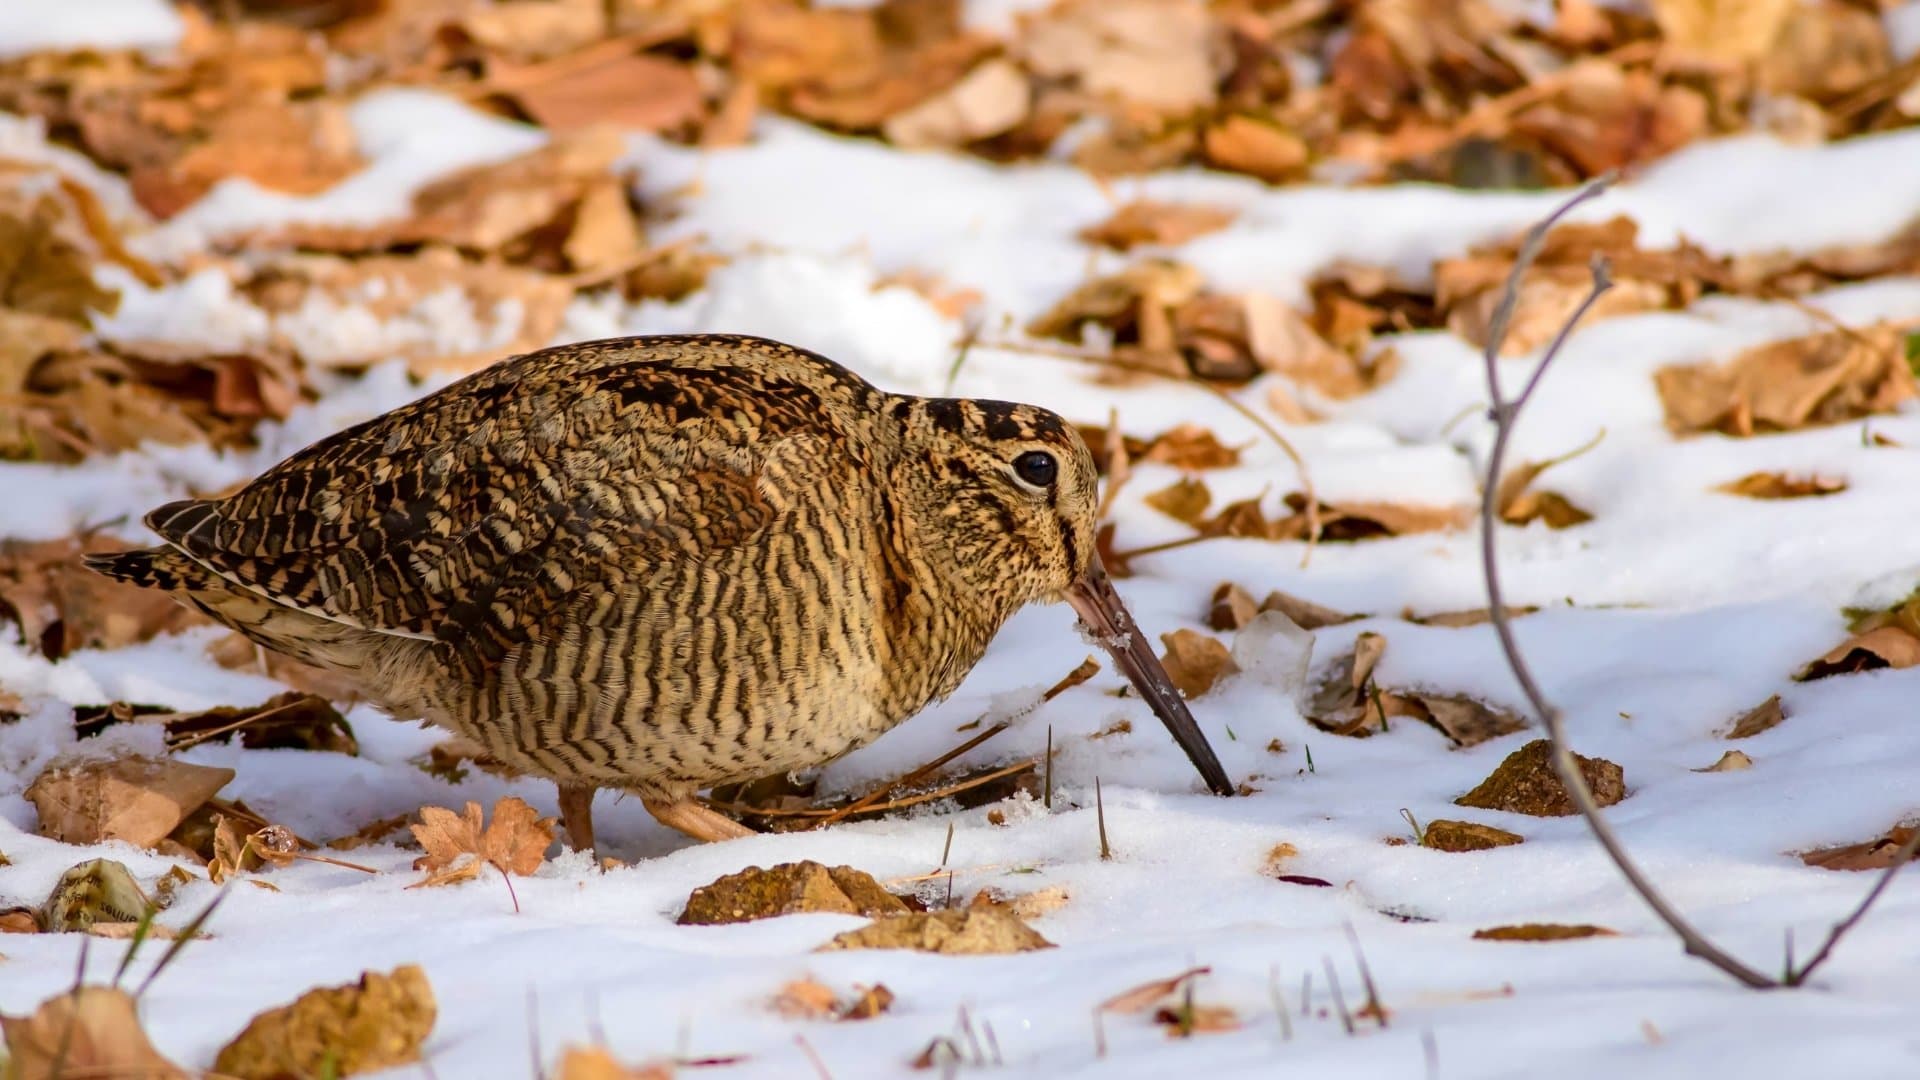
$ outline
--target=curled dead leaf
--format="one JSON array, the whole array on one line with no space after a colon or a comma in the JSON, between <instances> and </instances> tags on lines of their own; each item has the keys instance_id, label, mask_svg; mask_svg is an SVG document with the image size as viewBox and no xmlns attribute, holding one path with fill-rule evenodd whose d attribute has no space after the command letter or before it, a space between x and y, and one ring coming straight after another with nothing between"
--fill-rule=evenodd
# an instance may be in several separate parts
<instances>
[{"instance_id":1,"label":"curled dead leaf","mask_svg":"<svg viewBox=\"0 0 1920 1080\"><path fill-rule=\"evenodd\" d=\"M231 769L190 764L172 759L130 757L109 761L49 766L25 791L39 814L39 833L54 839L84 845L118 839L141 847L153 847L236 775Z\"/></svg>"},{"instance_id":2,"label":"curled dead leaf","mask_svg":"<svg viewBox=\"0 0 1920 1080\"><path fill-rule=\"evenodd\" d=\"M1744 497L1758 499L1784 499L1828 496L1845 491L1848 485L1844 478L1825 476L1817 474L1792 474L1777 472L1756 472L1718 486L1713 490Z\"/></svg>"},{"instance_id":3,"label":"curled dead leaf","mask_svg":"<svg viewBox=\"0 0 1920 1080\"><path fill-rule=\"evenodd\" d=\"M141 1027L134 997L119 989L99 986L84 986L44 1001L32 1014L22 1017L0 1017L8 1053L7 1072L8 1080L56 1080L60 1077L138 1077L142 1080L188 1080L190 1074L161 1055Z\"/></svg>"},{"instance_id":4,"label":"curled dead leaf","mask_svg":"<svg viewBox=\"0 0 1920 1080\"><path fill-rule=\"evenodd\" d=\"M950 955L1003 954L1049 948L1054 946L1009 911L988 907L979 909L950 909L926 912L912 912L877 919L866 926L834 936L820 951L851 949L906 949Z\"/></svg>"},{"instance_id":5,"label":"curled dead leaf","mask_svg":"<svg viewBox=\"0 0 1920 1080\"><path fill-rule=\"evenodd\" d=\"M1161 660L1173 685L1188 699L1198 698L1208 692L1222 677L1240 671L1228 647L1216 639L1200 632L1182 628L1160 635L1165 648Z\"/></svg>"},{"instance_id":6,"label":"curled dead leaf","mask_svg":"<svg viewBox=\"0 0 1920 1080\"><path fill-rule=\"evenodd\" d=\"M1887 411L1915 395L1915 376L1904 354L1904 336L1894 327L1880 325L1857 329L1834 330L1757 346L1723 363L1665 367L1654 374L1669 428L1678 434L1712 431L1738 436L1841 422Z\"/></svg>"},{"instance_id":7,"label":"curled dead leaf","mask_svg":"<svg viewBox=\"0 0 1920 1080\"><path fill-rule=\"evenodd\" d=\"M1855 635L1809 665L1795 676L1796 681L1809 681L1833 676L1888 668L1901 669L1920 665L1920 638L1909 627L1897 624L1879 626Z\"/></svg>"},{"instance_id":8,"label":"curled dead leaf","mask_svg":"<svg viewBox=\"0 0 1920 1080\"><path fill-rule=\"evenodd\" d=\"M1771 695L1767 700L1736 719L1726 734L1726 738L1747 738L1771 729L1784 721L1786 717L1780 695Z\"/></svg>"},{"instance_id":9,"label":"curled dead leaf","mask_svg":"<svg viewBox=\"0 0 1920 1080\"><path fill-rule=\"evenodd\" d=\"M437 1016L435 997L424 971L416 965L402 965L389 974L365 972L357 983L308 991L290 1004L261 1012L216 1056L216 1072L242 1080L276 1080L284 1076L336 1075L347 1076L420 1061L420 1048L432 1030Z\"/></svg>"},{"instance_id":10,"label":"curled dead leaf","mask_svg":"<svg viewBox=\"0 0 1920 1080\"><path fill-rule=\"evenodd\" d=\"M1476 931L1472 936L1475 940L1539 942L1569 940L1594 937L1606 937L1617 936L1617 932L1598 926L1586 924L1562 924L1528 923L1487 928Z\"/></svg>"},{"instance_id":11,"label":"curled dead leaf","mask_svg":"<svg viewBox=\"0 0 1920 1080\"><path fill-rule=\"evenodd\" d=\"M1140 245L1177 246L1197 237L1226 228L1237 216L1235 211L1222 207L1203 204L1168 203L1149 199L1136 199L1121 206L1102 222L1081 230L1078 235L1084 241L1125 253Z\"/></svg>"},{"instance_id":12,"label":"curled dead leaf","mask_svg":"<svg viewBox=\"0 0 1920 1080\"><path fill-rule=\"evenodd\" d=\"M1550 743L1544 739L1537 739L1514 751L1477 788L1453 800L1458 805L1538 816L1568 816L1578 812L1552 765ZM1595 803L1602 807L1614 805L1627 796L1623 771L1619 765L1601 758L1591 758L1575 754L1575 759L1593 795Z\"/></svg>"}]
</instances>

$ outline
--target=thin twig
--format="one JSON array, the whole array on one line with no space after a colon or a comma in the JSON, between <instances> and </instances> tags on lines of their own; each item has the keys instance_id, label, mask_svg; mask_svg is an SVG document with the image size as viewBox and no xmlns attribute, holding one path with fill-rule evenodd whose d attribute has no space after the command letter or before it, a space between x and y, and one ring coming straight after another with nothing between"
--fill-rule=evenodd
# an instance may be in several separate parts
<instances>
[{"instance_id":1,"label":"thin twig","mask_svg":"<svg viewBox=\"0 0 1920 1080\"><path fill-rule=\"evenodd\" d=\"M834 1080L824 1061L803 1035L796 1034L795 1039L821 1080Z\"/></svg>"},{"instance_id":2,"label":"thin twig","mask_svg":"<svg viewBox=\"0 0 1920 1080\"><path fill-rule=\"evenodd\" d=\"M865 812L881 813L929 802L991 783L1035 768L1038 762L1027 760L929 791L872 805ZM702 797L701 802L708 807L741 815L769 818L823 819L839 811L817 808L763 808ZM824 822L811 819L805 828L819 828Z\"/></svg>"},{"instance_id":3,"label":"thin twig","mask_svg":"<svg viewBox=\"0 0 1920 1080\"><path fill-rule=\"evenodd\" d=\"M1804 965L1796 970L1792 968L1789 954L1788 974L1784 981L1787 986L1800 986L1827 960L1840 940L1861 920L1889 886L1894 878L1920 851L1920 825L1916 825L1908 839L1895 854L1894 860L1882 873L1854 910L1834 926L1820 946Z\"/></svg>"},{"instance_id":4,"label":"thin twig","mask_svg":"<svg viewBox=\"0 0 1920 1080\"><path fill-rule=\"evenodd\" d=\"M1111 852L1108 840L1100 780L1096 775L1096 809L1100 848L1100 859L1108 862L1111 858Z\"/></svg>"},{"instance_id":5,"label":"thin twig","mask_svg":"<svg viewBox=\"0 0 1920 1080\"><path fill-rule=\"evenodd\" d=\"M1358 971L1367 1000L1360 1010L1360 1015L1370 1015L1382 1029L1388 1028L1388 1012L1380 1000L1377 988L1362 950L1357 932L1349 920L1344 926L1355 956Z\"/></svg>"},{"instance_id":6,"label":"thin twig","mask_svg":"<svg viewBox=\"0 0 1920 1080\"><path fill-rule=\"evenodd\" d=\"M936 772L941 767L1008 729L1011 723L1003 721L990 727L939 757L875 789L859 799L827 814L817 827L830 826L854 814L869 809L897 789L909 786Z\"/></svg>"},{"instance_id":7,"label":"thin twig","mask_svg":"<svg viewBox=\"0 0 1920 1080\"><path fill-rule=\"evenodd\" d=\"M1278 964L1270 966L1269 979L1269 993L1280 1029L1283 1042L1290 1042L1293 1036L1293 1029L1281 986Z\"/></svg>"},{"instance_id":8,"label":"thin twig","mask_svg":"<svg viewBox=\"0 0 1920 1080\"><path fill-rule=\"evenodd\" d=\"M1521 282L1553 225L1574 208L1601 193L1611 182L1611 176L1593 180L1527 233L1507 279L1482 352L1495 434L1487 459L1485 489L1480 510L1481 556L1491 623L1515 680L1547 733L1555 770L1594 836L1632 888L1681 940L1686 952L1704 960L1751 988L1769 988L1781 985L1719 949L1684 918L1640 871L1603 817L1569 744L1561 714L1550 704L1519 651L1498 573L1495 495L1518 414L1530 398L1573 329L1611 284L1603 260L1593 264L1593 287L1551 341L1518 397L1508 400L1500 388L1499 357L1519 295Z\"/></svg>"},{"instance_id":9,"label":"thin twig","mask_svg":"<svg viewBox=\"0 0 1920 1080\"><path fill-rule=\"evenodd\" d=\"M1323 956L1323 964L1333 1002L1338 1016L1347 1035L1351 1036L1355 1034L1355 1027L1351 1014L1346 1005L1335 970L1330 958Z\"/></svg>"},{"instance_id":10,"label":"thin twig","mask_svg":"<svg viewBox=\"0 0 1920 1080\"><path fill-rule=\"evenodd\" d=\"M1224 389L1190 373L1173 373L1154 366L1129 360L1110 354L1101 354L1028 342L997 341L983 344L984 348L1065 359L1151 375L1199 387L1214 396L1257 428L1281 449L1296 467L1306 503L1308 534L1301 564L1304 568L1308 564L1322 531L1317 493L1304 458L1290 440L1269 422Z\"/></svg>"}]
</instances>

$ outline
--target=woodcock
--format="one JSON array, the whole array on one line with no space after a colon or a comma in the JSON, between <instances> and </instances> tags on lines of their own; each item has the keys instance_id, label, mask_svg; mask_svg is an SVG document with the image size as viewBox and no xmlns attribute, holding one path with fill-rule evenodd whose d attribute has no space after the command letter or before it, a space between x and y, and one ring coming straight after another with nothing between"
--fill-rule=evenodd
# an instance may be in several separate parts
<instances>
[{"instance_id":1,"label":"woodcock","mask_svg":"<svg viewBox=\"0 0 1920 1080\"><path fill-rule=\"evenodd\" d=\"M1033 601L1068 600L1218 795L1233 785L1095 557L1096 465L1077 432L1054 413L1027 404L891 395L821 355L745 336L688 335L589 341L514 357L298 452L227 498L170 502L145 518L165 546L88 558L98 572L166 591L264 646L348 675L372 700L399 717L425 719L475 740L506 765L557 781L563 819L576 849L592 848L591 800L597 787L632 790L661 822L704 840L744 835L748 829L692 800L696 789L819 765L868 742L956 687L1013 612Z\"/></svg>"}]
</instances>

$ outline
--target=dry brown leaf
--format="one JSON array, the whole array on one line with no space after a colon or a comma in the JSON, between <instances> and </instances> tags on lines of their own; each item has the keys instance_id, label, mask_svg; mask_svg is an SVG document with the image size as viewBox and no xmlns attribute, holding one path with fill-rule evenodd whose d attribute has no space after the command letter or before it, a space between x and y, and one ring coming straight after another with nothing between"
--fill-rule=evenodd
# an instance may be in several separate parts
<instances>
[{"instance_id":1,"label":"dry brown leaf","mask_svg":"<svg viewBox=\"0 0 1920 1080\"><path fill-rule=\"evenodd\" d=\"M535 122L557 132L579 131L603 125L658 133L686 130L707 112L704 96L691 66L634 50L631 43L615 39L576 53L525 66L497 60L490 63L484 85L489 91L510 99Z\"/></svg>"},{"instance_id":2,"label":"dry brown leaf","mask_svg":"<svg viewBox=\"0 0 1920 1080\"><path fill-rule=\"evenodd\" d=\"M1161 659L1172 684L1188 699L1198 698L1208 692L1222 677L1240 671L1227 646L1209 635L1183 628L1160 635L1165 648Z\"/></svg>"},{"instance_id":3,"label":"dry brown leaf","mask_svg":"<svg viewBox=\"0 0 1920 1080\"><path fill-rule=\"evenodd\" d=\"M1528 923L1487 928L1475 932L1472 936L1477 940L1537 942L1568 940L1584 938L1617 936L1616 932L1603 927L1584 924L1575 925L1561 924Z\"/></svg>"},{"instance_id":4,"label":"dry brown leaf","mask_svg":"<svg viewBox=\"0 0 1920 1080\"><path fill-rule=\"evenodd\" d=\"M772 1001L773 1010L783 1016L794 1019L819 1019L833 1016L839 1007L838 996L833 989L809 977L791 981L781 987Z\"/></svg>"},{"instance_id":5,"label":"dry brown leaf","mask_svg":"<svg viewBox=\"0 0 1920 1080\"><path fill-rule=\"evenodd\" d=\"M63 873L39 908L38 923L40 929L52 933L90 931L95 924L113 922L138 922L155 906L122 862L108 859L92 859L69 868Z\"/></svg>"},{"instance_id":6,"label":"dry brown leaf","mask_svg":"<svg viewBox=\"0 0 1920 1080\"><path fill-rule=\"evenodd\" d=\"M1149 199L1136 199L1121 206L1104 221L1081 230L1078 235L1086 242L1125 252L1142 245L1177 246L1203 235L1226 228L1238 216L1235 210L1204 204L1167 203Z\"/></svg>"},{"instance_id":7,"label":"dry brown leaf","mask_svg":"<svg viewBox=\"0 0 1920 1080\"><path fill-rule=\"evenodd\" d=\"M1513 501L1502 514L1502 521L1521 527L1541 520L1552 529L1565 529L1593 520L1593 516L1555 491L1526 491Z\"/></svg>"},{"instance_id":8,"label":"dry brown leaf","mask_svg":"<svg viewBox=\"0 0 1920 1080\"><path fill-rule=\"evenodd\" d=\"M1755 499L1783 499L1827 496L1845 491L1848 485L1844 478L1824 476L1816 474L1792 474L1777 472L1756 472L1713 488L1717 491Z\"/></svg>"},{"instance_id":9,"label":"dry brown leaf","mask_svg":"<svg viewBox=\"0 0 1920 1080\"><path fill-rule=\"evenodd\" d=\"M1726 738L1744 738L1756 735L1775 727L1786 719L1780 696L1775 694L1737 719L1726 733Z\"/></svg>"},{"instance_id":10,"label":"dry brown leaf","mask_svg":"<svg viewBox=\"0 0 1920 1080\"><path fill-rule=\"evenodd\" d=\"M1751 768L1753 764L1752 757L1739 750L1727 750L1712 766L1690 770L1698 773L1741 771Z\"/></svg>"},{"instance_id":11,"label":"dry brown leaf","mask_svg":"<svg viewBox=\"0 0 1920 1080\"><path fill-rule=\"evenodd\" d=\"M1300 597L1276 590L1268 595L1260 604L1260 611L1279 611L1303 629L1312 630L1356 620L1364 616L1338 611Z\"/></svg>"},{"instance_id":12,"label":"dry brown leaf","mask_svg":"<svg viewBox=\"0 0 1920 1080\"><path fill-rule=\"evenodd\" d=\"M1389 350L1364 359L1358 349L1365 344L1360 342L1351 353L1328 343L1300 312L1276 298L1251 292L1240 299L1245 311L1250 353L1264 370L1285 376L1334 399L1347 399L1376 388L1398 372L1398 354Z\"/></svg>"},{"instance_id":13,"label":"dry brown leaf","mask_svg":"<svg viewBox=\"0 0 1920 1080\"><path fill-rule=\"evenodd\" d=\"M568 263L576 272L592 277L635 266L645 248L645 240L641 226L630 205L625 187L619 180L610 177L589 187L577 206L572 227L562 247Z\"/></svg>"},{"instance_id":14,"label":"dry brown leaf","mask_svg":"<svg viewBox=\"0 0 1920 1080\"><path fill-rule=\"evenodd\" d=\"M848 866L828 867L810 860L764 868L750 867L693 890L677 922L681 925L711 925L735 923L798 913L825 912L877 917L908 912L907 905L882 887L871 875Z\"/></svg>"},{"instance_id":15,"label":"dry brown leaf","mask_svg":"<svg viewBox=\"0 0 1920 1080\"><path fill-rule=\"evenodd\" d=\"M1179 990L1189 980L1211 972L1211 967L1195 967L1171 977L1149 981L1121 992L1101 1002L1096 1011L1129 1014L1145 1012Z\"/></svg>"},{"instance_id":16,"label":"dry brown leaf","mask_svg":"<svg viewBox=\"0 0 1920 1080\"><path fill-rule=\"evenodd\" d=\"M1456 853L1486 850L1523 843L1524 837L1506 830L1478 823L1446 819L1429 821L1421 832L1420 841L1422 846L1439 851Z\"/></svg>"},{"instance_id":17,"label":"dry brown leaf","mask_svg":"<svg viewBox=\"0 0 1920 1080\"><path fill-rule=\"evenodd\" d=\"M1477 788L1453 800L1458 805L1538 816L1569 816L1578 812L1553 767L1551 746L1546 739L1537 739L1514 751ZM1591 758L1575 754L1575 758L1597 804L1602 807L1614 805L1627 796L1623 771L1619 765L1601 758Z\"/></svg>"},{"instance_id":18,"label":"dry brown leaf","mask_svg":"<svg viewBox=\"0 0 1920 1080\"><path fill-rule=\"evenodd\" d=\"M152 847L166 837L180 822L209 799L236 775L232 769L196 765L176 760L129 757L111 761L47 767L27 789L26 796L38 810L40 834L63 842L86 845L117 839L142 847Z\"/></svg>"},{"instance_id":19,"label":"dry brown leaf","mask_svg":"<svg viewBox=\"0 0 1920 1080\"><path fill-rule=\"evenodd\" d=\"M1912 840L1915 826L1894 826L1881 836L1859 843L1816 849L1799 855L1805 865L1831 870L1852 871L1883 870L1892 865L1895 857L1903 846Z\"/></svg>"},{"instance_id":20,"label":"dry brown leaf","mask_svg":"<svg viewBox=\"0 0 1920 1080\"><path fill-rule=\"evenodd\" d=\"M1887 668L1902 669L1920 665L1920 638L1907 626L1893 624L1879 626L1854 636L1809 665L1794 677L1799 681L1808 681L1833 676Z\"/></svg>"},{"instance_id":21,"label":"dry brown leaf","mask_svg":"<svg viewBox=\"0 0 1920 1080\"><path fill-rule=\"evenodd\" d=\"M978 65L958 81L938 93L888 117L881 125L882 134L893 144L909 148L954 147L999 135L1018 126L1028 115L1031 105L1031 93L1025 73L1007 60L995 58Z\"/></svg>"},{"instance_id":22,"label":"dry brown leaf","mask_svg":"<svg viewBox=\"0 0 1920 1080\"><path fill-rule=\"evenodd\" d=\"M850 949L906 949L950 955L980 955L1014 953L1054 947L1053 945L1010 912L989 907L980 909L949 909L927 912L913 912L881 918L864 927L838 934L818 951Z\"/></svg>"},{"instance_id":23,"label":"dry brown leaf","mask_svg":"<svg viewBox=\"0 0 1920 1080\"><path fill-rule=\"evenodd\" d=\"M1298 179L1304 175L1312 154L1307 142L1291 130L1270 121L1245 115L1236 114L1227 116L1208 126L1202 137L1202 145L1208 162L1219 168L1244 173L1272 183Z\"/></svg>"},{"instance_id":24,"label":"dry brown leaf","mask_svg":"<svg viewBox=\"0 0 1920 1080\"><path fill-rule=\"evenodd\" d=\"M1190 525L1200 524L1211 501L1211 493L1204 481L1189 477L1183 477L1167 487L1144 496L1142 501L1148 506L1178 520Z\"/></svg>"},{"instance_id":25,"label":"dry brown leaf","mask_svg":"<svg viewBox=\"0 0 1920 1080\"><path fill-rule=\"evenodd\" d=\"M1240 449L1222 444L1212 430L1196 424L1187 423L1176 426L1154 437L1138 455L1138 460L1163 464L1189 471L1195 471L1236 466L1240 460Z\"/></svg>"},{"instance_id":26,"label":"dry brown leaf","mask_svg":"<svg viewBox=\"0 0 1920 1080\"><path fill-rule=\"evenodd\" d=\"M207 619L161 592L119 582L86 569L80 562L81 555L125 549L126 543L102 534L43 541L0 539L0 625L10 620L17 625L23 643L56 660L82 648L115 649L145 641L162 634L208 623Z\"/></svg>"},{"instance_id":27,"label":"dry brown leaf","mask_svg":"<svg viewBox=\"0 0 1920 1080\"><path fill-rule=\"evenodd\" d=\"M8 1053L7 1080L79 1080L83 1077L125 1077L143 1080L188 1080L190 1074L161 1055L141 1027L134 997L119 989L99 986L84 986L44 1001L29 1017L0 1017Z\"/></svg>"},{"instance_id":28,"label":"dry brown leaf","mask_svg":"<svg viewBox=\"0 0 1920 1080\"><path fill-rule=\"evenodd\" d=\"M1665 367L1654 374L1669 428L1678 434L1716 431L1737 436L1842 422L1888 411L1915 395L1915 377L1904 355L1905 335L1892 326L1878 325L1856 330L1837 330L1761 345L1744 352L1724 363Z\"/></svg>"},{"instance_id":29,"label":"dry brown leaf","mask_svg":"<svg viewBox=\"0 0 1920 1080\"><path fill-rule=\"evenodd\" d=\"M1182 1002L1175 1005L1164 1006L1156 1012L1154 1019L1165 1031L1169 1037L1190 1037L1195 1034L1221 1033L1238 1030L1241 1025L1236 1011L1227 1006L1203 1005Z\"/></svg>"},{"instance_id":30,"label":"dry brown leaf","mask_svg":"<svg viewBox=\"0 0 1920 1080\"><path fill-rule=\"evenodd\" d=\"M1215 588L1211 598L1208 619L1209 628L1218 631L1236 631L1242 629L1258 615L1261 609L1246 591L1233 582L1224 582Z\"/></svg>"},{"instance_id":31,"label":"dry brown leaf","mask_svg":"<svg viewBox=\"0 0 1920 1080\"><path fill-rule=\"evenodd\" d=\"M238 177L268 189L295 194L312 194L329 188L365 166L343 103L325 99L294 103L263 101L241 105L218 114L203 138L173 160L134 170L129 177L132 192L144 209L162 219L173 216L199 200L215 183Z\"/></svg>"},{"instance_id":32,"label":"dry brown leaf","mask_svg":"<svg viewBox=\"0 0 1920 1080\"><path fill-rule=\"evenodd\" d=\"M1765 57L1779 37L1791 11L1796 5L1795 0L1651 0L1654 18L1666 42L1679 51L1717 60L1749 62Z\"/></svg>"},{"instance_id":33,"label":"dry brown leaf","mask_svg":"<svg viewBox=\"0 0 1920 1080\"><path fill-rule=\"evenodd\" d=\"M427 853L415 861L414 869L428 871L428 876L413 887L450 884L477 876L481 864L491 864L504 874L530 875L542 865L554 835L554 819L541 817L521 799L510 795L495 802L491 822L482 827L482 809L478 803L467 802L461 815L440 807L423 807L420 811L421 822L410 829Z\"/></svg>"},{"instance_id":34,"label":"dry brown leaf","mask_svg":"<svg viewBox=\"0 0 1920 1080\"><path fill-rule=\"evenodd\" d=\"M347 1076L420 1061L420 1048L433 1029L437 1013L433 990L421 967L404 964L389 974L365 972L357 983L308 991L290 1004L261 1012L218 1054L214 1067L218 1073L241 1080L277 1080L281 1077L323 1075Z\"/></svg>"},{"instance_id":35,"label":"dry brown leaf","mask_svg":"<svg viewBox=\"0 0 1920 1080\"><path fill-rule=\"evenodd\" d=\"M1020 59L1036 74L1049 78L1075 80L1082 90L1169 111L1203 107L1215 101L1216 85L1226 59L1222 27L1210 20L1198 0L1106 0L1058 8L1028 24L1013 45Z\"/></svg>"},{"instance_id":36,"label":"dry brown leaf","mask_svg":"<svg viewBox=\"0 0 1920 1080\"><path fill-rule=\"evenodd\" d=\"M657 1062L631 1067L620 1062L606 1049L599 1047L569 1047L563 1053L559 1063L557 1080L676 1080L673 1064L666 1062Z\"/></svg>"}]
</instances>

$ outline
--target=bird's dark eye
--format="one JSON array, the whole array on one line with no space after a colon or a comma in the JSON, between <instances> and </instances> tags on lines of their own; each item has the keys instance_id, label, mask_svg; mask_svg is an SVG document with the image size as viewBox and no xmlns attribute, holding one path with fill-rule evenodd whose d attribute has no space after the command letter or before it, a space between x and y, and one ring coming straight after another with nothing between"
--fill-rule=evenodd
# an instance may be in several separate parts
<instances>
[{"instance_id":1,"label":"bird's dark eye","mask_svg":"<svg viewBox=\"0 0 1920 1080\"><path fill-rule=\"evenodd\" d=\"M1013 460L1013 467L1020 480L1037 487L1045 487L1052 484L1057 474L1057 463L1053 455L1044 451L1027 451Z\"/></svg>"}]
</instances>

